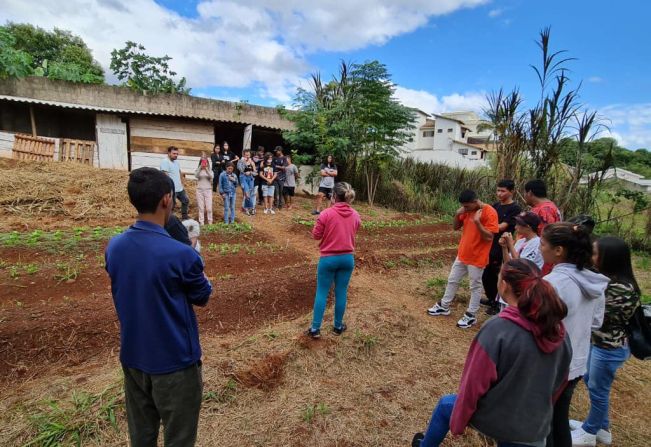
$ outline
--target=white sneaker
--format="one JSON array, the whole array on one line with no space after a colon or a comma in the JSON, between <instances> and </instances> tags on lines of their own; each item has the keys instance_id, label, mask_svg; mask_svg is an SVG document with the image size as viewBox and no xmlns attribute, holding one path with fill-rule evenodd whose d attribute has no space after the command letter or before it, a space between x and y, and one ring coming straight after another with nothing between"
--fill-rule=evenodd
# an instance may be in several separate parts
<instances>
[{"instance_id":1,"label":"white sneaker","mask_svg":"<svg viewBox=\"0 0 651 447\"><path fill-rule=\"evenodd\" d=\"M477 320L474 315L471 314L467 312L465 312L462 318L457 322L457 326L460 328L464 329L469 328L474 325L477 321Z\"/></svg>"},{"instance_id":2,"label":"white sneaker","mask_svg":"<svg viewBox=\"0 0 651 447\"><path fill-rule=\"evenodd\" d=\"M272 209L270 209L270 213L275 215L277 213Z\"/></svg>"},{"instance_id":3,"label":"white sneaker","mask_svg":"<svg viewBox=\"0 0 651 447\"><path fill-rule=\"evenodd\" d=\"M450 309L443 306L438 302L434 305L434 306L429 309L428 309L427 313L431 316L445 316L450 315Z\"/></svg>"},{"instance_id":4,"label":"white sneaker","mask_svg":"<svg viewBox=\"0 0 651 447\"><path fill-rule=\"evenodd\" d=\"M269 213L269 209L264 209L264 214L268 214Z\"/></svg>"},{"instance_id":5,"label":"white sneaker","mask_svg":"<svg viewBox=\"0 0 651 447\"><path fill-rule=\"evenodd\" d=\"M606 445L612 445L612 434L609 430L600 429L596 435L596 442ZM582 428L583 421L573 420L569 420L570 429L573 431Z\"/></svg>"},{"instance_id":6,"label":"white sneaker","mask_svg":"<svg viewBox=\"0 0 651 447\"><path fill-rule=\"evenodd\" d=\"M583 428L579 427L571 432L572 440L572 447L592 447L596 446L596 440L597 436L589 433L585 432Z\"/></svg>"}]
</instances>

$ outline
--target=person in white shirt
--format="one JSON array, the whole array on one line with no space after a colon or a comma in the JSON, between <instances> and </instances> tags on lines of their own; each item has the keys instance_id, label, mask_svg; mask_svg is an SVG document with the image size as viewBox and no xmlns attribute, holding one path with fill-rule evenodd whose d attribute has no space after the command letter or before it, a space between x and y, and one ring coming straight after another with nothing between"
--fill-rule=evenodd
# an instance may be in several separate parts
<instances>
[{"instance_id":1,"label":"person in white shirt","mask_svg":"<svg viewBox=\"0 0 651 447\"><path fill-rule=\"evenodd\" d=\"M541 269L544 263L540 248L540 238L537 233L537 229L541 221L538 215L532 212L521 212L515 219L515 227L516 233L519 238L514 242L512 235L506 231L500 239L499 243L502 248L504 263L510 259L527 259L533 262Z\"/></svg>"},{"instance_id":2,"label":"person in white shirt","mask_svg":"<svg viewBox=\"0 0 651 447\"><path fill-rule=\"evenodd\" d=\"M179 151L177 147L171 146L168 149L168 156L164 158L160 165L160 170L165 173L173 180L175 192L174 202L178 198L181 202L181 212L183 221L188 218L189 199L183 185L181 171L179 163L177 159Z\"/></svg>"}]
</instances>

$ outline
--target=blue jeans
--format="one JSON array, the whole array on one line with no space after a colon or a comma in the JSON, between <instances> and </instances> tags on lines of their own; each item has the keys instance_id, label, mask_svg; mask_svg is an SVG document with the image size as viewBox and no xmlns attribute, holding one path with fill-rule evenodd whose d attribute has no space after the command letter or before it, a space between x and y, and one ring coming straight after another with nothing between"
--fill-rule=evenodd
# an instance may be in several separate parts
<instances>
[{"instance_id":1,"label":"blue jeans","mask_svg":"<svg viewBox=\"0 0 651 447\"><path fill-rule=\"evenodd\" d=\"M592 434L596 434L600 429L609 430L609 396L612 383L615 377L616 372L630 356L630 351L628 347L623 347L611 349L606 349L592 345L588 362L588 372L585 374L584 379L588 389L591 404L589 413L583 425L583 429L588 433Z\"/></svg>"},{"instance_id":2,"label":"blue jeans","mask_svg":"<svg viewBox=\"0 0 651 447\"><path fill-rule=\"evenodd\" d=\"M254 177L245 175L240 175L240 184L242 188L243 194L243 202L242 207L246 209L252 209L254 206L253 198L254 184Z\"/></svg>"},{"instance_id":3,"label":"blue jeans","mask_svg":"<svg viewBox=\"0 0 651 447\"><path fill-rule=\"evenodd\" d=\"M438 447L444 440L449 430L451 416L458 395L445 395L442 396L433 412L429 425L424 438L421 442L420 447ZM527 447L522 444L502 441L497 442L498 447Z\"/></svg>"},{"instance_id":4,"label":"blue jeans","mask_svg":"<svg viewBox=\"0 0 651 447\"><path fill-rule=\"evenodd\" d=\"M315 331L320 329L326 307L328 295L333 281L335 286L335 308L334 327L341 328L346 307L348 286L354 267L354 257L351 253L346 255L328 256L321 257L318 264L317 273L317 286L314 306L313 319L311 329Z\"/></svg>"},{"instance_id":5,"label":"blue jeans","mask_svg":"<svg viewBox=\"0 0 651 447\"><path fill-rule=\"evenodd\" d=\"M233 191L233 193L226 193L224 199L224 222L228 224L229 223L233 223L235 218L236 195Z\"/></svg>"}]
</instances>

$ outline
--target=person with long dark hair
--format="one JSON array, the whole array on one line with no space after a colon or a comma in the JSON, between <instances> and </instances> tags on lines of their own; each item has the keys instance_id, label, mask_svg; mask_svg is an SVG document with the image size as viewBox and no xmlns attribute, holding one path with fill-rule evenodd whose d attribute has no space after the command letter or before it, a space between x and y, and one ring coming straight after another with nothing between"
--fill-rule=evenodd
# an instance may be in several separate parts
<instances>
[{"instance_id":1,"label":"person with long dark hair","mask_svg":"<svg viewBox=\"0 0 651 447\"><path fill-rule=\"evenodd\" d=\"M210 156L211 166L213 174L212 185L212 191L217 192L219 177L221 173L221 163L220 159L221 153L221 147L218 143L214 145L213 150Z\"/></svg>"},{"instance_id":2,"label":"person with long dark hair","mask_svg":"<svg viewBox=\"0 0 651 447\"><path fill-rule=\"evenodd\" d=\"M333 332L337 335L341 334L348 328L343 320L346 307L348 286L354 267L355 236L361 224L361 219L358 213L350 206L355 197L355 192L349 183L341 182L334 185L335 204L319 215L312 231L313 238L319 241L320 257L317 270L317 286L314 305L313 320L311 325L306 334L313 338L319 338L321 326L329 292L334 282L335 299Z\"/></svg>"},{"instance_id":3,"label":"person with long dark hair","mask_svg":"<svg viewBox=\"0 0 651 447\"><path fill-rule=\"evenodd\" d=\"M562 321L569 311L551 285L543 279L540 269L532 262L525 259L512 259L504 263L499 275L498 293L510 305L498 315L485 323L471 344L465 363L458 394L443 396L434 411L426 433L416 433L412 442L413 447L438 447L449 431L459 436L470 426L487 436L496 440L499 447L532 446L544 446L552 419L554 398L558 396L566 383L571 357L570 341Z\"/></svg>"},{"instance_id":4,"label":"person with long dark hair","mask_svg":"<svg viewBox=\"0 0 651 447\"><path fill-rule=\"evenodd\" d=\"M612 444L612 436L609 429L609 397L612 383L617 371L630 356L630 351L627 344L627 323L640 303L641 292L633 272L630 248L624 240L616 237L604 237L593 243L593 262L596 269L610 279L605 295L605 312L602 327L592 331L592 340L587 372L584 377L591 403L589 414L584 422L570 421L572 432L572 445L577 446L595 446L597 442L608 444Z\"/></svg>"},{"instance_id":5,"label":"person with long dark hair","mask_svg":"<svg viewBox=\"0 0 651 447\"><path fill-rule=\"evenodd\" d=\"M540 244L540 250L545 263L553 266L553 270L545 278L555 289L568 308L568 314L564 321L572 344L572 357L567 386L555 404L552 430L547 441L547 447L569 447L573 444L569 422L569 408L575 387L587 371L590 344L591 330L601 327L603 321L605 298L604 293L610 278L590 270L592 263L592 244L589 232L580 225L564 222L558 222L546 226L543 231Z\"/></svg>"}]
</instances>

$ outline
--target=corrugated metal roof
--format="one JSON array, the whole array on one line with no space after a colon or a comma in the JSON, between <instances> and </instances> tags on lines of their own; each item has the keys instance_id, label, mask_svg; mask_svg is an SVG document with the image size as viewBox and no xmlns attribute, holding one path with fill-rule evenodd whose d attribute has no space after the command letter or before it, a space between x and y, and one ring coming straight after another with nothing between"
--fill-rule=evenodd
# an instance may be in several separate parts
<instances>
[{"instance_id":1,"label":"corrugated metal roof","mask_svg":"<svg viewBox=\"0 0 651 447\"><path fill-rule=\"evenodd\" d=\"M177 114L137 110L113 108L107 107L81 104L61 102L57 101L44 100L32 98L11 96L5 95L0 95L0 100L5 100L15 102L45 105L73 109L112 113L157 116L198 119L206 121L225 122L244 124L251 124L245 121L218 119L212 119L194 115L186 114ZM255 127L259 127L273 129L284 130L283 128L254 124Z\"/></svg>"}]
</instances>

